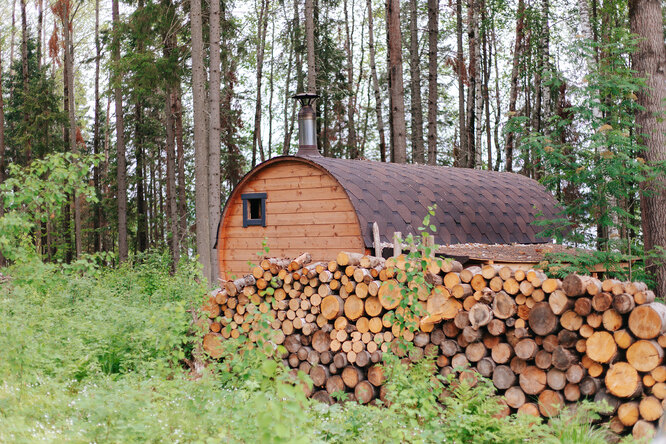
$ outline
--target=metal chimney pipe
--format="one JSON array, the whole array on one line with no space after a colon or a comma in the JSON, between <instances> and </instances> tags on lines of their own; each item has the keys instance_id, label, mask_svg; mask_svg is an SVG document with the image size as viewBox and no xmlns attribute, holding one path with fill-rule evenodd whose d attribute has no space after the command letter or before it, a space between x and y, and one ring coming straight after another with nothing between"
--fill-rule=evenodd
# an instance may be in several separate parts
<instances>
[{"instance_id":1,"label":"metal chimney pipe","mask_svg":"<svg viewBox=\"0 0 666 444\"><path fill-rule=\"evenodd\" d=\"M299 148L296 156L321 156L317 147L316 124L316 114L312 105L319 96L317 94L305 93L299 93L292 97L301 102L301 108L298 115L299 135Z\"/></svg>"}]
</instances>

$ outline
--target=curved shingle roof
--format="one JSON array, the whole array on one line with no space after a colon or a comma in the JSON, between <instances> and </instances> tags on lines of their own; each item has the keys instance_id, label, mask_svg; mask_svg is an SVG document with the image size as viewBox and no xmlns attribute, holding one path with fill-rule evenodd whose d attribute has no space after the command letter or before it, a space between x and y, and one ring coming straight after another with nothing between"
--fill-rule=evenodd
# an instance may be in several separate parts
<instances>
[{"instance_id":1,"label":"curved shingle roof","mask_svg":"<svg viewBox=\"0 0 666 444\"><path fill-rule=\"evenodd\" d=\"M336 159L316 156L298 157L316 163L334 176L346 191L356 211L366 248L373 245L372 223L377 222L382 242L392 242L393 232L401 232L404 237L410 233L417 234L429 206L437 204L435 215L430 222L436 226L435 242L443 245L465 243L506 244L516 243L527 244L549 242L550 239L537 236L544 228L530 224L541 214L544 219L555 219L559 211L555 200L551 194L537 182L520 174L469 169L411 164L384 163L375 161Z\"/></svg>"}]
</instances>

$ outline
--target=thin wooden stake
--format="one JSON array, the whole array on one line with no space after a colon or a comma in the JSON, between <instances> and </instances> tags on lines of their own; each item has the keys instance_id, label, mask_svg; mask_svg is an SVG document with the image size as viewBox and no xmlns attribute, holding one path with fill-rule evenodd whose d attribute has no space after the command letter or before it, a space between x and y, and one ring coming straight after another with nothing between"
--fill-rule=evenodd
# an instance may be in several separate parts
<instances>
[{"instance_id":1,"label":"thin wooden stake","mask_svg":"<svg viewBox=\"0 0 666 444\"><path fill-rule=\"evenodd\" d=\"M378 224L374 221L372 227L373 232L374 252L375 256L381 258L382 256L382 248Z\"/></svg>"},{"instance_id":2,"label":"thin wooden stake","mask_svg":"<svg viewBox=\"0 0 666 444\"><path fill-rule=\"evenodd\" d=\"M393 241L394 246L393 251L393 256L396 257L402 254L402 237L401 232L394 232Z\"/></svg>"}]
</instances>

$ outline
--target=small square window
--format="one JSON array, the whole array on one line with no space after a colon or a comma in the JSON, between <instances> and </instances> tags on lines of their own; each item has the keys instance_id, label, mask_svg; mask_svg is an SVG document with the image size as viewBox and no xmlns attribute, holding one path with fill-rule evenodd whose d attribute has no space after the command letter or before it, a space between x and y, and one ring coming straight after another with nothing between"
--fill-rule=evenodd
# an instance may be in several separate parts
<instances>
[{"instance_id":1,"label":"small square window","mask_svg":"<svg viewBox=\"0 0 666 444\"><path fill-rule=\"evenodd\" d=\"M241 196L243 204L243 227L252 226L266 226L266 218L265 209L266 193L246 193Z\"/></svg>"}]
</instances>

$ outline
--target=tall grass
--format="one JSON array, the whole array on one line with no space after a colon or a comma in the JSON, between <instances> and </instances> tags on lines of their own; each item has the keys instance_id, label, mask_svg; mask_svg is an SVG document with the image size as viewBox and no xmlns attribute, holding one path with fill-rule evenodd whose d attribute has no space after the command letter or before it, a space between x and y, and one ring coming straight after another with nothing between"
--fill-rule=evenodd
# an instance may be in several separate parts
<instances>
[{"instance_id":1,"label":"tall grass","mask_svg":"<svg viewBox=\"0 0 666 444\"><path fill-rule=\"evenodd\" d=\"M198 340L192 333L190 308L201 304L205 290L197 281L198 271L194 264L183 263L178 274L170 276L167 256L151 254L116 269L100 269L83 262L68 267L29 261L3 271L12 281L0 286L0 442L14 443L49 442L97 443L170 442L306 443L391 442L526 442L550 439L582 439L574 442L596 442L596 428L587 429L586 435L567 435L573 427L588 427L587 418L564 419L552 428L519 417L494 418L498 405L491 386L484 384L474 388L463 385L448 387L447 382L433 378L433 366L426 361L408 368L397 359L388 362L392 394L390 407L362 406L352 403L329 406L306 400L298 382L277 362L241 343L227 343L225 364L210 364L202 375L193 374L185 364ZM437 401L445 388L451 390L445 408Z\"/></svg>"}]
</instances>

